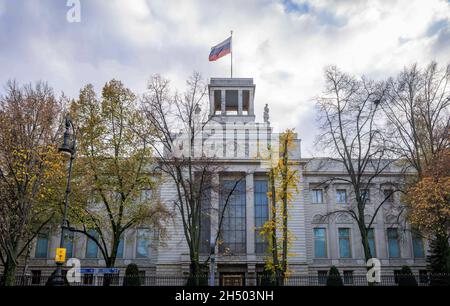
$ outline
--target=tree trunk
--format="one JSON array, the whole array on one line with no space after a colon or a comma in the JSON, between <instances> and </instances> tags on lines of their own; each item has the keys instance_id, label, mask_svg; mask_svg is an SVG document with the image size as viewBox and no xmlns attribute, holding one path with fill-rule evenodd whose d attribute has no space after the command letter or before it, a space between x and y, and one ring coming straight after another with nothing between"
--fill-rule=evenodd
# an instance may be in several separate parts
<instances>
[{"instance_id":1,"label":"tree trunk","mask_svg":"<svg viewBox=\"0 0 450 306\"><path fill-rule=\"evenodd\" d=\"M202 281L203 277L201 269L201 265L200 265L198 256L194 256L191 260L190 267L190 273L188 283L188 285L195 286L199 286L204 285Z\"/></svg>"},{"instance_id":2,"label":"tree trunk","mask_svg":"<svg viewBox=\"0 0 450 306\"><path fill-rule=\"evenodd\" d=\"M277 234L276 221L277 217L276 204L276 198L275 175L272 169L270 173L271 192L272 210L271 214L272 222L274 222L272 234L272 257L274 268L273 275L275 279L276 285L281 285L282 274L280 269L278 255L278 247Z\"/></svg>"},{"instance_id":3,"label":"tree trunk","mask_svg":"<svg viewBox=\"0 0 450 306\"><path fill-rule=\"evenodd\" d=\"M283 244L282 265L282 271L283 279L287 271L287 265L288 245L288 222L287 217L288 219L287 212L287 198L286 196L283 200Z\"/></svg>"},{"instance_id":4,"label":"tree trunk","mask_svg":"<svg viewBox=\"0 0 450 306\"><path fill-rule=\"evenodd\" d=\"M103 282L103 286L110 286L114 277L116 277L117 276L113 273L105 273L104 275ZM106 261L106 268L114 268L115 264L115 259L116 259L115 255L111 255Z\"/></svg>"},{"instance_id":5,"label":"tree trunk","mask_svg":"<svg viewBox=\"0 0 450 306\"><path fill-rule=\"evenodd\" d=\"M5 264L3 277L2 282L4 286L11 286L15 285L15 277L17 266L16 262L9 256L7 256L6 264Z\"/></svg>"},{"instance_id":6,"label":"tree trunk","mask_svg":"<svg viewBox=\"0 0 450 306\"><path fill-rule=\"evenodd\" d=\"M365 260L366 264L371 257L372 259L372 256L368 239L368 232L366 228L365 229L365 224L363 225L360 224L359 227L361 237L361 241L363 248ZM372 286L376 284L373 282L368 282L368 286ZM370 267L366 267L367 271L368 271L372 268ZM363 222L365 222L364 219Z\"/></svg>"}]
</instances>

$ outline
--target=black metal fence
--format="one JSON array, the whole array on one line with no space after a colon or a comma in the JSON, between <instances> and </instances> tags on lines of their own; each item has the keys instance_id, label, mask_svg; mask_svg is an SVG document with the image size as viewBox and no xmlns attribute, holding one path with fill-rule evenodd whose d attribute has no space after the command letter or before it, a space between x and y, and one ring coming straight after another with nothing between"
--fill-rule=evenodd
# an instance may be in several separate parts
<instances>
[{"instance_id":1,"label":"black metal fence","mask_svg":"<svg viewBox=\"0 0 450 306\"><path fill-rule=\"evenodd\" d=\"M244 277L233 283L233 285L254 286L327 286L332 285L355 286L367 286L371 285L378 286L430 286L439 285L450 286L450 275L410 275L385 275L380 277L379 282L369 283L365 275L345 276L331 279L326 276L291 276L284 279L276 280L268 276ZM209 276L199 276L194 278L185 276L144 276L132 277L113 275L82 274L78 281L67 283L71 286L208 286L210 281ZM15 286L46 286L51 275L20 275L15 278ZM221 278L215 278L215 286L226 285Z\"/></svg>"}]
</instances>

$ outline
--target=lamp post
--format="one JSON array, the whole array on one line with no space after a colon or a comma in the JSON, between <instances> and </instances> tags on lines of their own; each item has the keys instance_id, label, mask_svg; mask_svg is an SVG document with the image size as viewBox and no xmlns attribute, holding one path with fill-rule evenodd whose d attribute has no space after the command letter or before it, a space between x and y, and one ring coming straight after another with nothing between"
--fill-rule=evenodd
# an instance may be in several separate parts
<instances>
[{"instance_id":1,"label":"lamp post","mask_svg":"<svg viewBox=\"0 0 450 306\"><path fill-rule=\"evenodd\" d=\"M214 286L215 284L215 245L212 241L211 243L210 258L211 262L210 267L210 286Z\"/></svg>"},{"instance_id":2,"label":"lamp post","mask_svg":"<svg viewBox=\"0 0 450 306\"><path fill-rule=\"evenodd\" d=\"M67 229L67 220L68 198L71 190L70 187L71 176L73 160L75 159L76 147L76 142L75 129L69 114L65 116L65 129L62 146L57 150L60 152L70 156L68 171L67 182L65 194L65 200L64 204L63 217L61 225L61 229L60 244L59 249L65 249L65 236L65 229ZM56 260L57 267L54 275L50 281L50 285L55 286L63 286L67 284L64 277L62 274L62 266L65 260L65 250L64 255L62 260ZM72 129L72 133L70 133L70 129Z\"/></svg>"}]
</instances>

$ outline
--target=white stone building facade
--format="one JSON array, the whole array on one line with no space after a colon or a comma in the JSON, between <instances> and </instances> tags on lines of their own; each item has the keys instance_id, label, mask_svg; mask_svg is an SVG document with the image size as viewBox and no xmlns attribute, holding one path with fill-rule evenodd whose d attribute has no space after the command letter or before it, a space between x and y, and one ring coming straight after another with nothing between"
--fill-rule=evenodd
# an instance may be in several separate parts
<instances>
[{"instance_id":1,"label":"white stone building facade","mask_svg":"<svg viewBox=\"0 0 450 306\"><path fill-rule=\"evenodd\" d=\"M251 78L211 78L209 85L210 121L204 130L209 134L205 145L217 154L217 160L224 164L224 170L214 178L222 185L243 176L238 192L230 207L233 211L225 222L224 246L232 250L225 254L218 245L215 250L218 275L232 275L250 279L263 271L265 251L264 243L258 235L258 227L269 217L269 209L266 197L267 187L267 171L270 164L267 159L267 147L276 148L278 136L274 133L267 116L262 123L255 122L254 109L255 85ZM290 158L299 176L298 190L290 206L288 225L293 235L292 245L290 249L289 268L293 275L322 275L328 271L331 265L336 265L343 275L364 274L366 270L358 229L355 222L346 215L330 213L349 206L352 198L350 186L336 183L323 183L333 176L345 176L345 172L337 164L324 159L304 159L301 155L301 141L297 139L295 148L290 153ZM136 263L144 276L188 274L189 268L189 256L181 222L179 216L167 225L168 237L161 242L156 233L144 228L132 229L125 234L116 263L122 274L127 264ZM392 274L403 265L409 265L415 273L425 273L426 242L415 236L410 230L408 225L402 225L395 217L395 212L400 203L400 196L395 192L391 201L377 214L371 235L371 245L384 273ZM59 243L59 234L42 233L37 240L30 254L26 269L35 275L53 270L55 249ZM75 234L70 245L69 256L81 259L82 268L92 268L104 266L100 253L81 234ZM375 180L368 190L369 202L367 209L368 219L373 213L377 202L389 187L389 182L402 180L404 175L399 169L392 168ZM164 204L171 205L176 195L172 180L165 179L158 195ZM210 228L206 233L212 238L217 230L217 215L212 214L209 224ZM219 208L221 201L220 194L211 197L211 206Z\"/></svg>"}]
</instances>

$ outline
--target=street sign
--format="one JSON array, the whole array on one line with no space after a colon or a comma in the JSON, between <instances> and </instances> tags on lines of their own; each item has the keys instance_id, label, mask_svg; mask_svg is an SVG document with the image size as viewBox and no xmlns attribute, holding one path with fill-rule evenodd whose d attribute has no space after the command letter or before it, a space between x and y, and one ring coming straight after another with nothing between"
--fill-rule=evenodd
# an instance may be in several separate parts
<instances>
[{"instance_id":1,"label":"street sign","mask_svg":"<svg viewBox=\"0 0 450 306\"><path fill-rule=\"evenodd\" d=\"M119 269L117 268L81 268L80 271L80 273L85 274L114 274L119 273Z\"/></svg>"},{"instance_id":2,"label":"street sign","mask_svg":"<svg viewBox=\"0 0 450 306\"><path fill-rule=\"evenodd\" d=\"M105 274L112 274L119 273L119 269L117 268L99 268L98 271L98 273Z\"/></svg>"},{"instance_id":3,"label":"street sign","mask_svg":"<svg viewBox=\"0 0 450 306\"><path fill-rule=\"evenodd\" d=\"M95 269L87 268L81 268L80 271L80 273L85 274L93 274L95 273Z\"/></svg>"},{"instance_id":4,"label":"street sign","mask_svg":"<svg viewBox=\"0 0 450 306\"><path fill-rule=\"evenodd\" d=\"M66 254L66 248L57 248L56 251L55 262L59 263L63 263L65 262Z\"/></svg>"}]
</instances>

